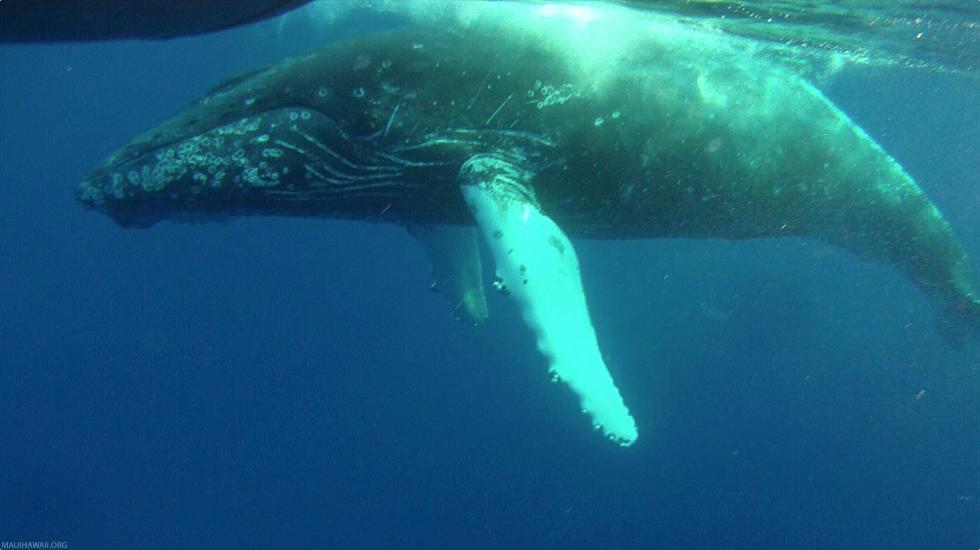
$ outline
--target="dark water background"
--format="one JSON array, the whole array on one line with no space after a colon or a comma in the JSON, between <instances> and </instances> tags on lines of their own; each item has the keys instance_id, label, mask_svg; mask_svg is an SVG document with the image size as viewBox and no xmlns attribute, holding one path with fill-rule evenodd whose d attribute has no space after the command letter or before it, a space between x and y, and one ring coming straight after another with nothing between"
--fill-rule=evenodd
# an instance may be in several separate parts
<instances>
[{"instance_id":1,"label":"dark water background","mask_svg":"<svg viewBox=\"0 0 980 550\"><path fill-rule=\"evenodd\" d=\"M579 242L593 319L610 365L641 428L641 440L630 449L615 448L591 433L570 392L548 383L544 364L512 303L491 295L492 320L476 329L454 322L444 301L428 291L428 268L420 246L400 228L322 220L260 219L126 231L73 201L73 186L95 162L225 77L327 40L301 24L284 30L275 23L171 43L0 47L0 541L65 540L74 548L411 548L980 549L980 351L949 352L936 336L928 303L895 272L809 240L740 243L695 241ZM949 218L975 259L980 257L980 98L976 79L897 69L852 68L840 75L827 93L909 169Z\"/></svg>"}]
</instances>

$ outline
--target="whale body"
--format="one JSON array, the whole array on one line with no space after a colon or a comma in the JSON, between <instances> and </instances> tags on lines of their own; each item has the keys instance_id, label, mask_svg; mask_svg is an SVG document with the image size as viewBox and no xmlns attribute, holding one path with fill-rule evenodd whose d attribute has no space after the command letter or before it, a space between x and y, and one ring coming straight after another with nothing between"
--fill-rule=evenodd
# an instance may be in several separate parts
<instances>
[{"instance_id":1,"label":"whale body","mask_svg":"<svg viewBox=\"0 0 980 550\"><path fill-rule=\"evenodd\" d=\"M602 361L588 317L571 237L615 239L674 237L739 239L790 236L810 236L896 267L936 303L947 339L955 345L980 332L980 300L974 268L946 220L903 168L814 86L793 69L756 54L751 44L654 18L636 21L625 12L600 13L591 21L535 6L487 9L473 16L353 38L234 78L104 160L78 187L78 199L129 227L147 227L161 220L212 220L247 215L331 217L395 223L439 233L436 256L444 257L459 305L474 317L485 315L475 234L483 234L499 272L494 285L515 297L550 363L553 377L568 383L582 398L583 408L608 437L627 445L636 439L636 428Z\"/></svg>"}]
</instances>

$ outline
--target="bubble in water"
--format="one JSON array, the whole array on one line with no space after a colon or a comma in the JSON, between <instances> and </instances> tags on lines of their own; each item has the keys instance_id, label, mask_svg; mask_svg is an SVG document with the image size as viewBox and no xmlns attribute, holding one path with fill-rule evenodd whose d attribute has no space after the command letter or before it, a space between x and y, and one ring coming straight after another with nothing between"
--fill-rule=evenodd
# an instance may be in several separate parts
<instances>
[{"instance_id":1,"label":"bubble in water","mask_svg":"<svg viewBox=\"0 0 980 550\"><path fill-rule=\"evenodd\" d=\"M360 98L364 97L365 93L365 91L363 87L357 87L359 88L355 88L352 92L352 96L356 98Z\"/></svg>"}]
</instances>

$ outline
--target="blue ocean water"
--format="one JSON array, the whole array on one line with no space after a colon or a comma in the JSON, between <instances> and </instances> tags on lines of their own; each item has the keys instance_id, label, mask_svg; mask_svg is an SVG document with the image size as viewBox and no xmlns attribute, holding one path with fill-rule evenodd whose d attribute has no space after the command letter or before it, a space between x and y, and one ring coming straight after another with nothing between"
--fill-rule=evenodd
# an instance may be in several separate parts
<instances>
[{"instance_id":1,"label":"blue ocean water","mask_svg":"<svg viewBox=\"0 0 980 550\"><path fill-rule=\"evenodd\" d=\"M718 242L677 240L577 243L593 317L606 357L643 432L631 449L615 448L592 433L569 392L548 383L543 360L510 301L490 295L491 320L477 329L453 321L444 300L428 290L428 266L421 247L400 228L338 221L257 218L196 225L161 224L147 230L123 229L73 200L74 186L95 162L231 74L331 39L269 23L214 35L168 42L2 47L0 53L0 483L0 541L66 540L72 548L409 548L980 549L980 350L950 351L937 338L927 301L895 272L810 240ZM826 92L906 167L946 215L975 259L980 256L980 100L975 79L907 70L857 67L841 73Z\"/></svg>"}]
</instances>

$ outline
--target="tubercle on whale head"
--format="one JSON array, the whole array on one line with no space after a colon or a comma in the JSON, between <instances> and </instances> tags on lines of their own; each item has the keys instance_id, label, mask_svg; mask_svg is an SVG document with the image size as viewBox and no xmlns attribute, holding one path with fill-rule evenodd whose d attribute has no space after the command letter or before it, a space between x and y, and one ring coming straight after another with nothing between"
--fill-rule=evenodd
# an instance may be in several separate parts
<instances>
[{"instance_id":1,"label":"tubercle on whale head","mask_svg":"<svg viewBox=\"0 0 980 550\"><path fill-rule=\"evenodd\" d=\"M365 148L354 144L340 124L345 121L356 123L361 119L321 84L297 83L289 71L299 63L298 73L314 82L328 82L320 58L313 54L271 66L260 68L228 80L211 89L204 97L118 150L93 169L78 185L75 197L87 207L105 213L125 227L146 227L162 220L198 221L244 214L287 214L318 215L313 204L392 179L395 169L362 157Z\"/></svg>"},{"instance_id":2,"label":"tubercle on whale head","mask_svg":"<svg viewBox=\"0 0 980 550\"><path fill-rule=\"evenodd\" d=\"M249 213L278 215L318 215L318 208L327 208L332 201L357 194L377 194L377 200L395 200L399 194L410 193L411 186L402 176L405 168L370 155L370 144L351 139L331 118L314 109L303 107L283 107L243 117L232 122L187 135L179 135L178 139L139 139L108 158L78 185L76 196L85 206L104 212L125 227L145 227L163 219L194 220ZM373 208L369 196L363 208Z\"/></svg>"}]
</instances>

